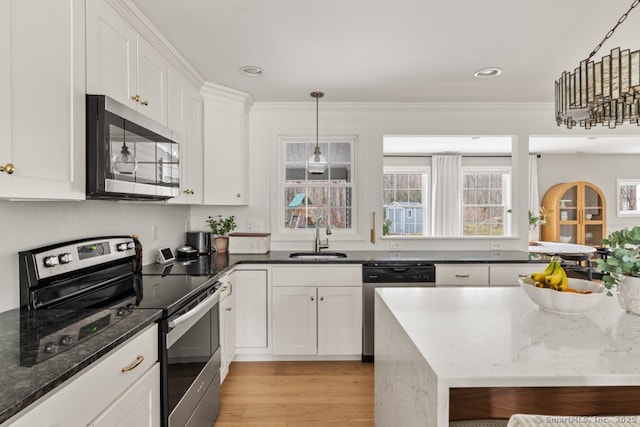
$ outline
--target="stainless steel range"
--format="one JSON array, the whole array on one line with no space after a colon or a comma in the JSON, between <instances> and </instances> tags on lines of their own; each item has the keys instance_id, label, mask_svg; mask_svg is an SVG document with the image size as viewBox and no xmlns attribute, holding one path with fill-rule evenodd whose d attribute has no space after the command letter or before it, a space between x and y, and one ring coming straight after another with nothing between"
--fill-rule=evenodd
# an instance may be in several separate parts
<instances>
[{"instance_id":1,"label":"stainless steel range","mask_svg":"<svg viewBox=\"0 0 640 427\"><path fill-rule=\"evenodd\" d=\"M29 325L44 330L21 355L23 365L30 366L64 351L123 318L134 310L147 308L162 309L163 315L160 324L161 403L163 426L212 426L219 412L220 388L219 292L219 283L206 276L167 275L145 276L135 272L133 267L136 256L134 240L128 236L107 236L64 242L19 253L21 307L30 310L44 310L55 309L56 319L51 325ZM115 316L104 316L104 308L117 308ZM63 318L59 313L67 313L68 321Z\"/></svg>"}]
</instances>

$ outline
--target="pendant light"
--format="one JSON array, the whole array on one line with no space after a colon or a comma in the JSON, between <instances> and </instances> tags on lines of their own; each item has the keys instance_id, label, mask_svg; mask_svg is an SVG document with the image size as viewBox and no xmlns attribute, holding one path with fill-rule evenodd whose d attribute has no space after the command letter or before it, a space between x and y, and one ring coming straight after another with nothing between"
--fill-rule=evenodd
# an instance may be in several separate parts
<instances>
[{"instance_id":1,"label":"pendant light","mask_svg":"<svg viewBox=\"0 0 640 427\"><path fill-rule=\"evenodd\" d=\"M120 154L114 157L113 161L113 165L116 171L122 174L132 175L136 171L137 167L137 161L135 157L130 153L129 149L125 143L123 143Z\"/></svg>"},{"instance_id":2,"label":"pendant light","mask_svg":"<svg viewBox=\"0 0 640 427\"><path fill-rule=\"evenodd\" d=\"M310 174L321 174L325 173L328 166L328 162L325 156L322 155L319 148L318 125L318 102L319 98L324 97L324 92L315 91L310 94L310 96L316 99L316 144L313 155L308 159L307 164L307 169Z\"/></svg>"}]
</instances>

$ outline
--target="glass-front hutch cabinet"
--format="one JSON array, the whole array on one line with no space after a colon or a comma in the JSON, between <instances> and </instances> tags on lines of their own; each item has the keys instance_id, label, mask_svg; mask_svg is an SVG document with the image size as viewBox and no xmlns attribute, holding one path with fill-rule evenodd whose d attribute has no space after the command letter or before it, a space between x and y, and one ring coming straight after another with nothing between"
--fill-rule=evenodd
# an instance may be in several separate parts
<instances>
[{"instance_id":1,"label":"glass-front hutch cabinet","mask_svg":"<svg viewBox=\"0 0 640 427\"><path fill-rule=\"evenodd\" d=\"M593 246L601 246L601 240L606 237L606 203L604 195L598 187L591 183L583 181L556 184L547 190L542 199L541 205L553 211L547 219L547 225L541 226L541 240L555 242L572 243Z\"/></svg>"}]
</instances>

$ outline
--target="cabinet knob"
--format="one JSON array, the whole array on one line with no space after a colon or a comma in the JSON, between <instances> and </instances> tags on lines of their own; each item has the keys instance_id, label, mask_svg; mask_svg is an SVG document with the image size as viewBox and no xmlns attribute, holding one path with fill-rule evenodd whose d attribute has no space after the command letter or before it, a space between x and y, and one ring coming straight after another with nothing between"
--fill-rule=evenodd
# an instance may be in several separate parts
<instances>
[{"instance_id":1,"label":"cabinet knob","mask_svg":"<svg viewBox=\"0 0 640 427\"><path fill-rule=\"evenodd\" d=\"M315 297L311 296L310 299L312 301L316 300L315 299Z\"/></svg>"},{"instance_id":2,"label":"cabinet knob","mask_svg":"<svg viewBox=\"0 0 640 427\"><path fill-rule=\"evenodd\" d=\"M140 97L139 95L135 95L131 97L131 99L137 102L140 102Z\"/></svg>"},{"instance_id":3,"label":"cabinet knob","mask_svg":"<svg viewBox=\"0 0 640 427\"><path fill-rule=\"evenodd\" d=\"M141 105L147 106L149 103L148 101L140 101Z\"/></svg>"},{"instance_id":4,"label":"cabinet knob","mask_svg":"<svg viewBox=\"0 0 640 427\"><path fill-rule=\"evenodd\" d=\"M0 166L0 172L4 172L10 175L14 173L15 169L14 165L10 163L8 163L4 166Z\"/></svg>"},{"instance_id":5,"label":"cabinet knob","mask_svg":"<svg viewBox=\"0 0 640 427\"><path fill-rule=\"evenodd\" d=\"M239 198L240 198L241 194L240 193L236 193L236 197Z\"/></svg>"},{"instance_id":6,"label":"cabinet knob","mask_svg":"<svg viewBox=\"0 0 640 427\"><path fill-rule=\"evenodd\" d=\"M231 307L227 307L226 310L226 311L230 311L233 309Z\"/></svg>"},{"instance_id":7,"label":"cabinet knob","mask_svg":"<svg viewBox=\"0 0 640 427\"><path fill-rule=\"evenodd\" d=\"M324 301L324 297L322 295L320 298L320 301Z\"/></svg>"},{"instance_id":8,"label":"cabinet knob","mask_svg":"<svg viewBox=\"0 0 640 427\"><path fill-rule=\"evenodd\" d=\"M184 192L185 194L192 195L194 194L194 191L191 189L185 189Z\"/></svg>"}]
</instances>

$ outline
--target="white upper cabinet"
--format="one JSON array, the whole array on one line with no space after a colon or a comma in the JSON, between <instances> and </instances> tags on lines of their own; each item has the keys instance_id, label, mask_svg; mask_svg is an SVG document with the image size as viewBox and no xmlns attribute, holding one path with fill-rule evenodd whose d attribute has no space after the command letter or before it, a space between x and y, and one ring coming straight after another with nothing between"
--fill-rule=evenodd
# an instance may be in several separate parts
<instances>
[{"instance_id":1,"label":"white upper cabinet","mask_svg":"<svg viewBox=\"0 0 640 427\"><path fill-rule=\"evenodd\" d=\"M203 180L202 173L203 167L202 152L203 148L202 131L203 102L198 90L182 75L170 65L168 76L168 128L179 133L181 173L181 189L180 196L168 200L167 203L178 204L202 204L203 198Z\"/></svg>"},{"instance_id":2,"label":"white upper cabinet","mask_svg":"<svg viewBox=\"0 0 640 427\"><path fill-rule=\"evenodd\" d=\"M104 94L166 126L167 122L167 85L168 61L156 50L104 0L92 0L87 2L87 29L86 33L87 43L87 94Z\"/></svg>"},{"instance_id":3,"label":"white upper cabinet","mask_svg":"<svg viewBox=\"0 0 640 427\"><path fill-rule=\"evenodd\" d=\"M249 145L248 117L251 100L249 93L243 92L208 83L202 87L202 95L204 99L204 162L209 166L203 170L204 182L204 205L249 205Z\"/></svg>"},{"instance_id":4,"label":"white upper cabinet","mask_svg":"<svg viewBox=\"0 0 640 427\"><path fill-rule=\"evenodd\" d=\"M13 175L0 171L0 198L80 200L85 198L85 52L84 37L85 19L84 0L53 2L49 0L5 0L0 4L0 166L14 165Z\"/></svg>"}]
</instances>

